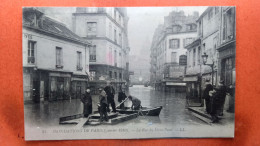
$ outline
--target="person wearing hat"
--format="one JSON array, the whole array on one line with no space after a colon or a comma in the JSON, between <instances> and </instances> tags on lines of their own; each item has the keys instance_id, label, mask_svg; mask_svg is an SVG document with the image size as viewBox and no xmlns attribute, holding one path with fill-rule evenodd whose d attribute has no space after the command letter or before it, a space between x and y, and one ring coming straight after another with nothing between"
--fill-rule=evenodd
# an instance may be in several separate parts
<instances>
[{"instance_id":1,"label":"person wearing hat","mask_svg":"<svg viewBox=\"0 0 260 146\"><path fill-rule=\"evenodd\" d=\"M99 97L99 101L98 110L100 114L100 122L103 122L103 120L108 121L107 108L108 103L107 99L107 95L105 91L104 91L102 87L100 88L99 89L100 93Z\"/></svg>"},{"instance_id":2,"label":"person wearing hat","mask_svg":"<svg viewBox=\"0 0 260 146\"><path fill-rule=\"evenodd\" d=\"M122 87L119 88L118 97L118 102L121 103L120 106L120 109L125 109L124 103L122 103L120 102L123 102L127 97L125 93L122 89Z\"/></svg>"},{"instance_id":3,"label":"person wearing hat","mask_svg":"<svg viewBox=\"0 0 260 146\"><path fill-rule=\"evenodd\" d=\"M219 83L220 94L221 100L220 99L221 104L220 102L219 113L218 112L219 116L223 116L223 112L225 101L226 96L227 92L227 88L224 84L224 80L221 80Z\"/></svg>"},{"instance_id":4,"label":"person wearing hat","mask_svg":"<svg viewBox=\"0 0 260 146\"><path fill-rule=\"evenodd\" d=\"M107 111L110 112L110 110L109 106L110 104L112 108L112 112L116 112L115 101L114 102L115 91L111 83L111 81L110 83L108 80L107 85L104 89L107 95L108 106L107 107Z\"/></svg>"},{"instance_id":5,"label":"person wearing hat","mask_svg":"<svg viewBox=\"0 0 260 146\"><path fill-rule=\"evenodd\" d=\"M83 110L84 117L88 117L92 112L92 98L90 94L90 89L86 89L85 94L83 94L83 97L82 95L81 100L83 104L84 105Z\"/></svg>"},{"instance_id":6,"label":"person wearing hat","mask_svg":"<svg viewBox=\"0 0 260 146\"><path fill-rule=\"evenodd\" d=\"M203 93L203 98L205 101L206 107L206 111L209 115L211 111L211 101L210 97L209 92L213 90L213 86L211 84L209 79L206 79L206 84L205 82L206 86L205 89Z\"/></svg>"},{"instance_id":7,"label":"person wearing hat","mask_svg":"<svg viewBox=\"0 0 260 146\"><path fill-rule=\"evenodd\" d=\"M221 111L223 115L223 111L222 106L224 105L226 94L226 88L224 84L224 82L222 79L219 83L219 84L215 90L216 90L216 92L213 97L212 108L211 115L213 124L214 123L215 123L219 121L219 120L218 116L221 115Z\"/></svg>"}]
</instances>

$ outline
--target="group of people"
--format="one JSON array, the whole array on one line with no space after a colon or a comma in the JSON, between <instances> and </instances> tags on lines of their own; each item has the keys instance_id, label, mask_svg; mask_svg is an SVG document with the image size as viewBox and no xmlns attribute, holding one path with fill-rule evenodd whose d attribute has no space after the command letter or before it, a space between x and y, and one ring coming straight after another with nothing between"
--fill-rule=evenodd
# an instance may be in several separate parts
<instances>
[{"instance_id":1,"label":"group of people","mask_svg":"<svg viewBox=\"0 0 260 146\"><path fill-rule=\"evenodd\" d=\"M226 95L227 93L227 89L225 85L223 80L219 81L219 83L217 87L216 88L212 86L207 78L206 83L206 87L203 93L203 97L205 101L206 107L206 112L211 115L212 119L212 123L216 123L219 122L219 116L223 116L223 110L225 102Z\"/></svg>"},{"instance_id":2,"label":"group of people","mask_svg":"<svg viewBox=\"0 0 260 146\"><path fill-rule=\"evenodd\" d=\"M110 105L112 109L112 112L117 113L114 99L115 95L115 90L112 85L111 82L107 82L107 86L104 88L100 87L99 90L99 97L98 110L100 114L100 122L107 121L108 121L108 114L106 114L110 112ZM118 99L119 105L117 106L121 109L125 109L124 102L128 99L133 102L132 103L131 109L135 110L139 110L141 107L141 102L138 98L131 96L132 95L127 96L124 91L120 87L118 94ZM90 93L90 89L87 89L85 94L82 96L81 100L84 106L83 111L84 117L88 117L92 112L92 98Z\"/></svg>"}]
</instances>

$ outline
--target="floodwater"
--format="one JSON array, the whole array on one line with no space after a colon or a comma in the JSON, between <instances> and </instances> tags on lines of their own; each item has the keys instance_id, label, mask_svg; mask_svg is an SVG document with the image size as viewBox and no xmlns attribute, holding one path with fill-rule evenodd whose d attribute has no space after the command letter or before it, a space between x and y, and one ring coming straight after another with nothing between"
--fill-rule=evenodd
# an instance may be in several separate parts
<instances>
[{"instance_id":1,"label":"floodwater","mask_svg":"<svg viewBox=\"0 0 260 146\"><path fill-rule=\"evenodd\" d=\"M161 113L158 117L144 116L139 116L138 118L127 121L119 124L120 125L146 124L165 124L188 125L199 125L203 123L196 118L192 116L190 112L186 108L185 93L167 93L156 91L151 87L145 87L140 85L138 86L134 86L129 88L129 94L130 94L140 99L143 107L148 106L148 107L163 106ZM65 126L63 125L59 125L59 118L61 117L78 114L81 114L83 110L83 105L79 99L74 99L72 100L59 101L49 102L43 102L36 104L25 104L25 125L31 127L50 127L55 126L53 127ZM96 104L98 100L98 96L93 96L93 110L95 111L97 108ZM124 105L130 106L132 102L128 101ZM115 98L116 104L118 104L117 99L117 95ZM68 127L73 125L64 125Z\"/></svg>"}]
</instances>

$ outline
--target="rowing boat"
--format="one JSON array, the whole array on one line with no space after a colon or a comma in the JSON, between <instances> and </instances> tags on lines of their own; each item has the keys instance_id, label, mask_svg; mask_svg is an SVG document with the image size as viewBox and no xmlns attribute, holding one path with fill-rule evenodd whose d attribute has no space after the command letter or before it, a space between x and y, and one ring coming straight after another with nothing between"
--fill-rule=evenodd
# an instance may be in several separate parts
<instances>
[{"instance_id":1,"label":"rowing boat","mask_svg":"<svg viewBox=\"0 0 260 146\"><path fill-rule=\"evenodd\" d=\"M118 107L117 112L119 112L121 114L130 114L137 113L141 116L159 116L160 112L161 112L162 106L157 106L159 107L142 107L141 109L137 110L133 110L129 107L125 107L124 109L119 109Z\"/></svg>"}]
</instances>

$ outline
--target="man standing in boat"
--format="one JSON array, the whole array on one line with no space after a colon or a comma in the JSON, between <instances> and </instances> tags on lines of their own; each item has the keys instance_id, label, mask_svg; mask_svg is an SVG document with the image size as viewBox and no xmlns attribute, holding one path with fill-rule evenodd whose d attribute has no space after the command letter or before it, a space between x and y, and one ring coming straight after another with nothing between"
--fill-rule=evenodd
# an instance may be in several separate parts
<instances>
[{"instance_id":1,"label":"man standing in boat","mask_svg":"<svg viewBox=\"0 0 260 146\"><path fill-rule=\"evenodd\" d=\"M107 109L109 113L110 111L109 105L111 105L112 109L112 112L116 112L115 102L114 99L115 91L111 83L112 82L107 82L107 85L104 89L107 95L108 104Z\"/></svg>"},{"instance_id":2,"label":"man standing in boat","mask_svg":"<svg viewBox=\"0 0 260 146\"><path fill-rule=\"evenodd\" d=\"M101 88L99 88L100 93L99 98L100 105L99 103L98 107L98 110L100 114L100 122L103 122L103 120L108 121L107 108L108 104L106 92Z\"/></svg>"},{"instance_id":3,"label":"man standing in boat","mask_svg":"<svg viewBox=\"0 0 260 146\"><path fill-rule=\"evenodd\" d=\"M84 117L88 117L90 113L91 115L92 111L92 98L90 94L90 89L87 89L85 93L81 98L81 100L84 106L83 111Z\"/></svg>"},{"instance_id":4,"label":"man standing in boat","mask_svg":"<svg viewBox=\"0 0 260 146\"><path fill-rule=\"evenodd\" d=\"M141 107L141 101L137 98L130 95L128 96L130 97L128 97L131 102L132 100L132 104L131 109L135 110L139 110Z\"/></svg>"},{"instance_id":5,"label":"man standing in boat","mask_svg":"<svg viewBox=\"0 0 260 146\"><path fill-rule=\"evenodd\" d=\"M124 103L122 103L127 97L125 93L122 89L122 87L120 87L118 94L118 101L120 104L120 109L124 109L125 108Z\"/></svg>"}]
</instances>

